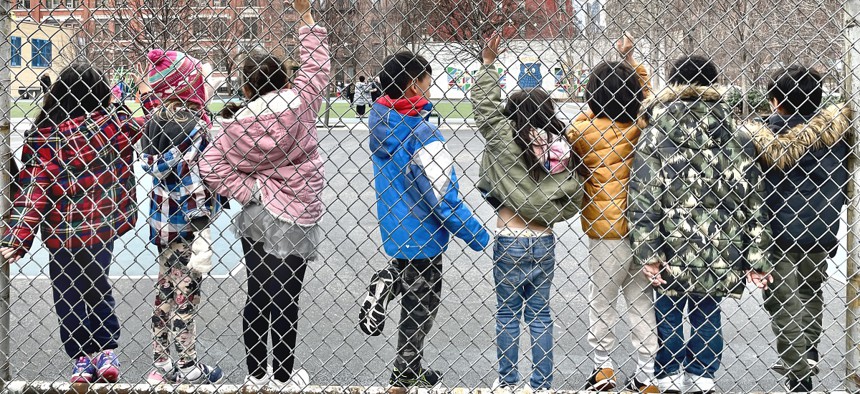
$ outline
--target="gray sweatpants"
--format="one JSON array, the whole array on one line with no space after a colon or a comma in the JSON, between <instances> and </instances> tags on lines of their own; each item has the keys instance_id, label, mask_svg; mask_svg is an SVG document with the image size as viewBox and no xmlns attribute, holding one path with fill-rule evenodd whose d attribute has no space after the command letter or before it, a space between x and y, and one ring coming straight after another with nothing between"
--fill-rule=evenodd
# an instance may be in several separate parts
<instances>
[{"instance_id":1,"label":"gray sweatpants","mask_svg":"<svg viewBox=\"0 0 860 394\"><path fill-rule=\"evenodd\" d=\"M617 344L617 338L613 330L622 315L627 316L631 329L632 342L638 353L636 379L643 383L652 381L654 374L654 358L658 345L654 307L654 291L649 281L641 273L639 268L633 266L631 249L627 240L604 240L590 239L590 250L589 267L591 278L591 288L589 300L589 320L590 324L588 341L594 350L595 368L613 368L610 354ZM624 301L620 310L617 305L620 297Z\"/></svg>"}]
</instances>

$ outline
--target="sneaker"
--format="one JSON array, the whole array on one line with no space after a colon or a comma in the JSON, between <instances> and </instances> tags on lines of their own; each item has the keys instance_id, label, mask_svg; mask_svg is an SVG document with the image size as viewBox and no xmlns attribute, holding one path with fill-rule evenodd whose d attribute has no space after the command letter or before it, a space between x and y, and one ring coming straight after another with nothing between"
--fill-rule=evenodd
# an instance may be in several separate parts
<instances>
[{"instance_id":1,"label":"sneaker","mask_svg":"<svg viewBox=\"0 0 860 394\"><path fill-rule=\"evenodd\" d=\"M395 297L394 286L397 279L397 272L392 266L376 272L371 279L371 283L368 287L368 294L361 306L359 314L359 328L366 334L370 336L376 336L381 335L385 322L388 302Z\"/></svg>"},{"instance_id":2,"label":"sneaker","mask_svg":"<svg viewBox=\"0 0 860 394\"><path fill-rule=\"evenodd\" d=\"M176 369L176 375L175 380L177 383L200 384L213 384L219 382L223 377L223 373L220 367L216 366L211 366L201 363L197 363L191 366Z\"/></svg>"},{"instance_id":3,"label":"sneaker","mask_svg":"<svg viewBox=\"0 0 860 394\"><path fill-rule=\"evenodd\" d=\"M94 362L96 366L98 379L100 381L110 383L115 383L119 380L120 372L120 364L116 355L113 350L104 350L95 358Z\"/></svg>"},{"instance_id":4,"label":"sneaker","mask_svg":"<svg viewBox=\"0 0 860 394\"><path fill-rule=\"evenodd\" d=\"M679 373L662 378L657 378L657 386L660 392L670 394L675 394L680 393L686 391L686 379L685 374L679 372Z\"/></svg>"},{"instance_id":5,"label":"sneaker","mask_svg":"<svg viewBox=\"0 0 860 394\"><path fill-rule=\"evenodd\" d=\"M715 384L714 379L690 374L686 374L686 382L687 386L685 391L689 393L696 393L709 394L715 392Z\"/></svg>"},{"instance_id":6,"label":"sneaker","mask_svg":"<svg viewBox=\"0 0 860 394\"><path fill-rule=\"evenodd\" d=\"M70 382L73 383L91 383L95 380L96 372L96 368L91 359L87 356L83 356L73 361L73 370Z\"/></svg>"},{"instance_id":7,"label":"sneaker","mask_svg":"<svg viewBox=\"0 0 860 394\"><path fill-rule=\"evenodd\" d=\"M154 363L154 367L148 374L146 380L151 385L156 385L164 383L176 383L176 378L177 374L175 369L170 361L158 362Z\"/></svg>"},{"instance_id":8,"label":"sneaker","mask_svg":"<svg viewBox=\"0 0 860 394\"><path fill-rule=\"evenodd\" d=\"M269 380L268 387L279 392L303 392L310 384L309 374L303 369L298 369L293 371L290 378L286 383L273 378Z\"/></svg>"},{"instance_id":9,"label":"sneaker","mask_svg":"<svg viewBox=\"0 0 860 394\"><path fill-rule=\"evenodd\" d=\"M270 382L268 375L261 378L256 378L249 375L245 377L244 388L245 388L244 392L262 392L264 389Z\"/></svg>"},{"instance_id":10,"label":"sneaker","mask_svg":"<svg viewBox=\"0 0 860 394\"><path fill-rule=\"evenodd\" d=\"M601 369L595 369L587 383L586 390L593 391L609 391L615 388L617 384L613 368L603 368Z\"/></svg>"},{"instance_id":11,"label":"sneaker","mask_svg":"<svg viewBox=\"0 0 860 394\"><path fill-rule=\"evenodd\" d=\"M400 387L405 388L414 387L431 388L441 384L442 377L440 372L428 368L426 369L421 368L418 373L408 372L401 372L396 369L393 370L390 379L390 384L395 387Z\"/></svg>"},{"instance_id":12,"label":"sneaker","mask_svg":"<svg viewBox=\"0 0 860 394\"><path fill-rule=\"evenodd\" d=\"M658 394L661 392L658 387L650 383L645 383L641 382L634 378L634 379L629 380L625 388L627 390L634 393Z\"/></svg>"},{"instance_id":13,"label":"sneaker","mask_svg":"<svg viewBox=\"0 0 860 394\"><path fill-rule=\"evenodd\" d=\"M785 388L787 392L798 393L808 393L813 391L813 385L811 376L800 380L792 378L787 380Z\"/></svg>"},{"instance_id":14,"label":"sneaker","mask_svg":"<svg viewBox=\"0 0 860 394\"><path fill-rule=\"evenodd\" d=\"M772 370L782 375L788 374L791 370L779 359L771 368ZM819 374L818 360L816 359L809 358L809 354L807 354L807 358L806 360L810 368L812 374L815 375ZM817 354L814 356L817 357Z\"/></svg>"},{"instance_id":15,"label":"sneaker","mask_svg":"<svg viewBox=\"0 0 860 394\"><path fill-rule=\"evenodd\" d=\"M506 383L502 383L500 379L496 378L491 387L490 392L496 394L505 394L513 392L513 385Z\"/></svg>"}]
</instances>

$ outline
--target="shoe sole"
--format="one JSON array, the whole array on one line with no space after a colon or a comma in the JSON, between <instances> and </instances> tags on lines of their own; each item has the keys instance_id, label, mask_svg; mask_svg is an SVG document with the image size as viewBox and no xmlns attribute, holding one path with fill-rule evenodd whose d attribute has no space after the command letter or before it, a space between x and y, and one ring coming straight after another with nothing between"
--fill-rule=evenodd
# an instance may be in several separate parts
<instances>
[{"instance_id":1,"label":"shoe sole","mask_svg":"<svg viewBox=\"0 0 860 394\"><path fill-rule=\"evenodd\" d=\"M791 371L783 365L782 364L778 364L771 367L771 370L781 375L785 375L789 373ZM819 374L819 367L816 365L812 366L811 367L811 372L814 376Z\"/></svg>"},{"instance_id":2,"label":"shoe sole","mask_svg":"<svg viewBox=\"0 0 860 394\"><path fill-rule=\"evenodd\" d=\"M71 384L88 384L93 383L93 379L92 377L88 378L82 377L73 377L69 380Z\"/></svg>"},{"instance_id":3,"label":"shoe sole","mask_svg":"<svg viewBox=\"0 0 860 394\"><path fill-rule=\"evenodd\" d=\"M377 336L381 335L386 315L387 305L390 299L391 289L395 279L391 276L383 278L380 273L390 274L387 270L375 273L368 288L368 294L363 303L359 315L359 326L364 333L370 336Z\"/></svg>"},{"instance_id":4,"label":"shoe sole","mask_svg":"<svg viewBox=\"0 0 860 394\"><path fill-rule=\"evenodd\" d=\"M592 385L585 388L591 391L610 391L616 388L617 382L609 380L601 380Z\"/></svg>"}]
</instances>

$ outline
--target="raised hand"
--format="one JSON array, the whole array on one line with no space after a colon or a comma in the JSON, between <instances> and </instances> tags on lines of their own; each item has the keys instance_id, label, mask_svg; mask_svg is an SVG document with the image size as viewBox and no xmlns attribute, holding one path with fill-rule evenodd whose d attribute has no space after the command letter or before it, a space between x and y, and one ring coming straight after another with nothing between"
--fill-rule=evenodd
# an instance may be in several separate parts
<instances>
[{"instance_id":1,"label":"raised hand","mask_svg":"<svg viewBox=\"0 0 860 394\"><path fill-rule=\"evenodd\" d=\"M488 41L481 53L482 60L484 65L492 65L497 59L500 54L504 52L504 48L500 50L501 36L496 32Z\"/></svg>"},{"instance_id":2,"label":"raised hand","mask_svg":"<svg viewBox=\"0 0 860 394\"><path fill-rule=\"evenodd\" d=\"M629 32L625 32L622 36L616 43L616 48L624 59L629 62L632 62L633 58L633 54L635 46L635 42L633 37Z\"/></svg>"},{"instance_id":3,"label":"raised hand","mask_svg":"<svg viewBox=\"0 0 860 394\"><path fill-rule=\"evenodd\" d=\"M311 10L311 5L310 0L293 0L293 6L296 12L300 14L303 21L308 25L313 25L315 22L312 15Z\"/></svg>"},{"instance_id":4,"label":"raised hand","mask_svg":"<svg viewBox=\"0 0 860 394\"><path fill-rule=\"evenodd\" d=\"M147 67L141 64L135 65L135 71L133 77L133 81L137 88L137 92L138 96L148 93L152 91L152 89L147 80Z\"/></svg>"}]
</instances>

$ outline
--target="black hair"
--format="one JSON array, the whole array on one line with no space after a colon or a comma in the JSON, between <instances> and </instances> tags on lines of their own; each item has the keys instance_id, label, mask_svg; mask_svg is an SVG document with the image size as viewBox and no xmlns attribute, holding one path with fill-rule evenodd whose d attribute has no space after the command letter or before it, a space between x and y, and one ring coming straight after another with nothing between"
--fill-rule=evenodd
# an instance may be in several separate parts
<instances>
[{"instance_id":1,"label":"black hair","mask_svg":"<svg viewBox=\"0 0 860 394\"><path fill-rule=\"evenodd\" d=\"M385 61L379 76L381 86L385 94L395 99L403 97L407 88L412 81L419 79L432 74L432 69L428 61L423 57L408 51L402 51L388 57Z\"/></svg>"},{"instance_id":2,"label":"black hair","mask_svg":"<svg viewBox=\"0 0 860 394\"><path fill-rule=\"evenodd\" d=\"M633 68L625 63L619 62L602 62L595 67L589 77L586 87L586 100L589 107L596 117L607 118L614 121L628 123L636 120L644 98L642 87L637 74Z\"/></svg>"},{"instance_id":3,"label":"black hair","mask_svg":"<svg viewBox=\"0 0 860 394\"><path fill-rule=\"evenodd\" d=\"M800 65L792 65L787 68L775 72L768 84L768 99L775 99L783 111L792 114L810 115L817 112L822 102L823 90L821 85L822 75L813 69Z\"/></svg>"},{"instance_id":4,"label":"black hair","mask_svg":"<svg viewBox=\"0 0 860 394\"><path fill-rule=\"evenodd\" d=\"M255 100L268 93L286 88L290 82L287 68L281 59L267 53L252 53L244 61L241 69L241 73L244 84L243 86L248 88L252 94L246 98L246 103ZM244 104L229 103L221 110L221 116L226 119L232 118L240 109L244 107Z\"/></svg>"},{"instance_id":5,"label":"black hair","mask_svg":"<svg viewBox=\"0 0 860 394\"><path fill-rule=\"evenodd\" d=\"M365 82L365 77L363 76L359 76L358 80L360 81L358 82Z\"/></svg>"},{"instance_id":6,"label":"black hair","mask_svg":"<svg viewBox=\"0 0 860 394\"><path fill-rule=\"evenodd\" d=\"M559 135L564 135L565 129L564 123L556 117L555 105L549 94L541 88L533 88L514 92L510 95L502 112L513 124L513 135L514 141L523 152L523 158L530 175L535 180L539 180L547 173L541 166L532 146L532 130L539 129L546 133L549 138L550 134Z\"/></svg>"},{"instance_id":7,"label":"black hair","mask_svg":"<svg viewBox=\"0 0 860 394\"><path fill-rule=\"evenodd\" d=\"M672 65L669 74L669 83L679 85L687 85L708 86L716 84L719 72L716 66L709 58L699 55L691 55L678 58Z\"/></svg>"},{"instance_id":8,"label":"black hair","mask_svg":"<svg viewBox=\"0 0 860 394\"><path fill-rule=\"evenodd\" d=\"M108 108L111 102L112 92L105 75L98 69L88 64L78 63L66 67L59 75L56 81L51 86L43 102L41 111L34 122L36 128L54 127L67 120L91 114L99 109Z\"/></svg>"}]
</instances>

